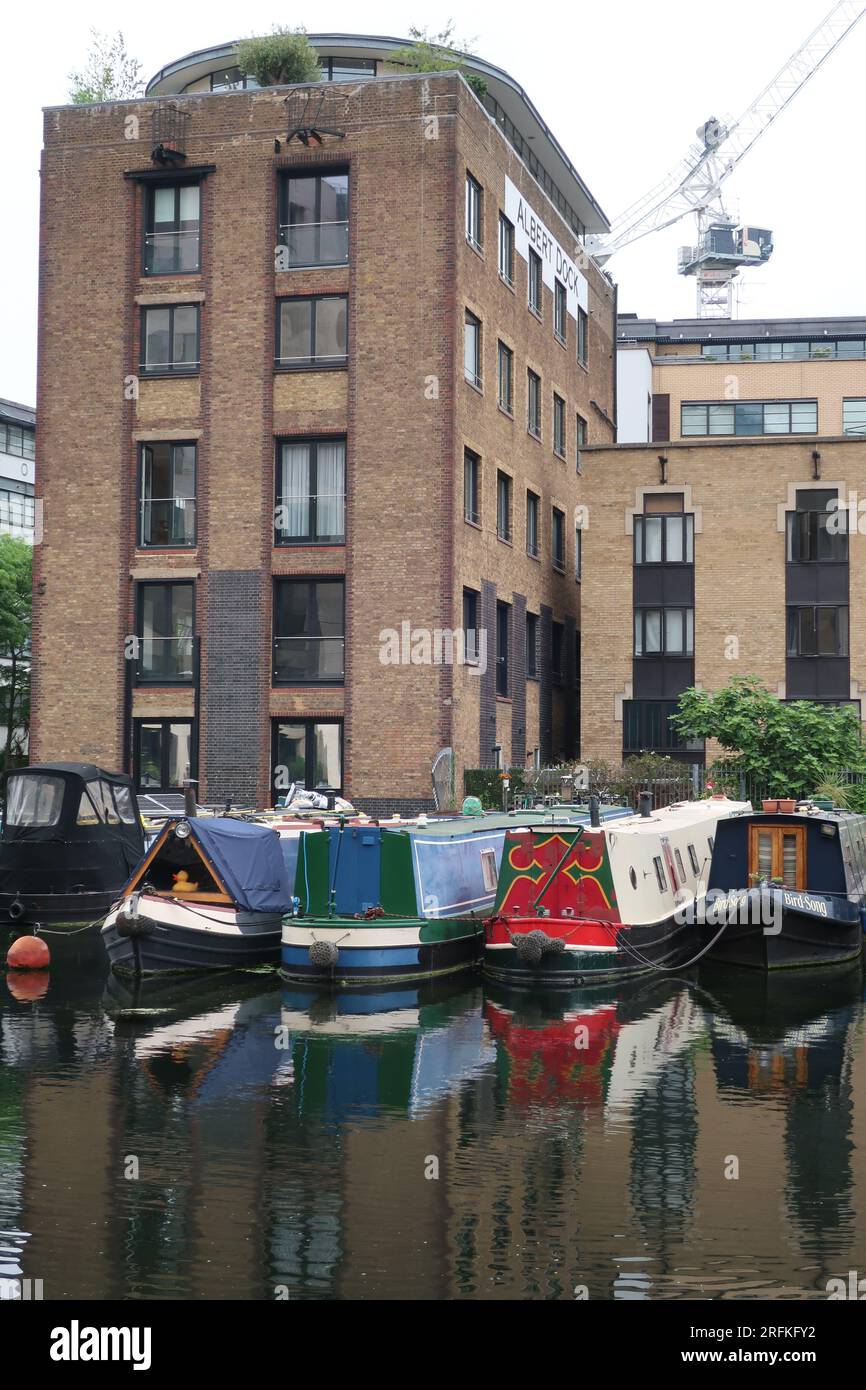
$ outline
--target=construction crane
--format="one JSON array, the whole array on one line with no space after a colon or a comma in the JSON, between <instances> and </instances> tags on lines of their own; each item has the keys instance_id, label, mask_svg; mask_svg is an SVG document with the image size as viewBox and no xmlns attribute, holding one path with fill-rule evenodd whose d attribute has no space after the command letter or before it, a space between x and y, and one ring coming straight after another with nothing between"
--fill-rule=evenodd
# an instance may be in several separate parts
<instances>
[{"instance_id":1,"label":"construction crane","mask_svg":"<svg viewBox=\"0 0 866 1390\"><path fill-rule=\"evenodd\" d=\"M614 221L609 235L587 237L587 248L601 265L625 247L694 213L697 224L696 245L679 248L679 274L696 277L698 318L731 318L733 303L733 283L742 268L763 264L772 256L773 238L770 230L740 225L726 213L721 187L744 158L866 14L866 6L857 0L841 0L737 120L708 119L696 131L698 138L678 167Z\"/></svg>"}]
</instances>

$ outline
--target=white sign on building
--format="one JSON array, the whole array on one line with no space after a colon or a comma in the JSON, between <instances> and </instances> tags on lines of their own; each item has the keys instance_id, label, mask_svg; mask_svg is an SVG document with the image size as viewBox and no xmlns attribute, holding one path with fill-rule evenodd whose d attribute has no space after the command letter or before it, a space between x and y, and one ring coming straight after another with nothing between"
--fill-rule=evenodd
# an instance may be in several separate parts
<instances>
[{"instance_id":1,"label":"white sign on building","mask_svg":"<svg viewBox=\"0 0 866 1390\"><path fill-rule=\"evenodd\" d=\"M510 179L505 177L505 214L515 227L515 247L519 255L528 262L530 248L541 258L543 283L553 292L555 279L559 279L566 287L567 312L576 320L578 307L588 313L588 281Z\"/></svg>"}]
</instances>

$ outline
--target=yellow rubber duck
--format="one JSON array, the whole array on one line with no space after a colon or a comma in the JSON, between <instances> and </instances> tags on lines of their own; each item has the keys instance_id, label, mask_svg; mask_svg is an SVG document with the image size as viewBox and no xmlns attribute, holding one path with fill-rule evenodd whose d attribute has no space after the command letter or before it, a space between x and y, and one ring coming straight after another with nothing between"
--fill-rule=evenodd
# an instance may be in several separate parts
<instances>
[{"instance_id":1,"label":"yellow rubber duck","mask_svg":"<svg viewBox=\"0 0 866 1390\"><path fill-rule=\"evenodd\" d=\"M182 869L173 875L174 891L179 894L198 892L198 883L194 881L190 881L186 870Z\"/></svg>"}]
</instances>

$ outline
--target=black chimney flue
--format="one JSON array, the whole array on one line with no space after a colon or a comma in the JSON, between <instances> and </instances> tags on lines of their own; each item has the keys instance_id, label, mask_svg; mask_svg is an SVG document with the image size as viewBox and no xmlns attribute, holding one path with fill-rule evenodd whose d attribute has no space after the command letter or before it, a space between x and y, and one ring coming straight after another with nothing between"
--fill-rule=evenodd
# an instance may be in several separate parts
<instances>
[{"instance_id":1,"label":"black chimney flue","mask_svg":"<svg viewBox=\"0 0 866 1390\"><path fill-rule=\"evenodd\" d=\"M601 820L599 808L599 797L593 794L589 799L590 824L592 828L598 828L601 824Z\"/></svg>"},{"instance_id":2,"label":"black chimney flue","mask_svg":"<svg viewBox=\"0 0 866 1390\"><path fill-rule=\"evenodd\" d=\"M642 791L639 796L639 813L642 817L647 818L651 816L652 812L652 793L648 791Z\"/></svg>"}]
</instances>

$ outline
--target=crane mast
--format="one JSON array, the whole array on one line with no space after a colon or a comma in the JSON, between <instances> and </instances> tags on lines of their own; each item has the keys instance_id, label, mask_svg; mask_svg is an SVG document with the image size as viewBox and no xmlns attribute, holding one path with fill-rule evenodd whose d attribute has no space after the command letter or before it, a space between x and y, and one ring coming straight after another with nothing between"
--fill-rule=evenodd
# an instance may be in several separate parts
<instances>
[{"instance_id":1,"label":"crane mast","mask_svg":"<svg viewBox=\"0 0 866 1390\"><path fill-rule=\"evenodd\" d=\"M721 188L736 167L785 110L815 73L822 67L866 13L862 0L840 0L738 119L729 121L710 117L696 132L698 138L675 169L612 222L610 235L587 238L588 249L601 264L626 246L694 214L697 227L696 245L679 248L679 273L697 278L697 317L732 317L733 283L742 268L765 263L773 253L773 239L770 230L748 226L738 227L725 208Z\"/></svg>"}]
</instances>

